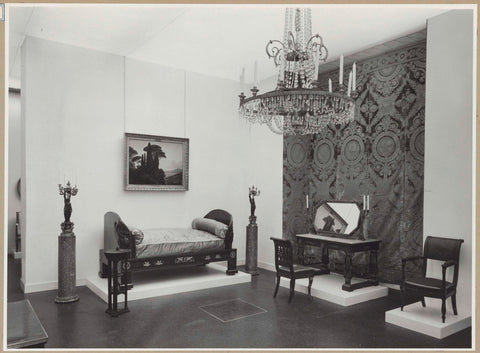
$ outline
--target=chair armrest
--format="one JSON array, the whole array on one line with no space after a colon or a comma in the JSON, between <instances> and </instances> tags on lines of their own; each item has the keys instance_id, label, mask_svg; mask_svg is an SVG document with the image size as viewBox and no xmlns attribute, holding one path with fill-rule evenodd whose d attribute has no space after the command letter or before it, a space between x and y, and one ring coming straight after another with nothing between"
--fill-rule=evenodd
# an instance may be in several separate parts
<instances>
[{"instance_id":1,"label":"chair armrest","mask_svg":"<svg viewBox=\"0 0 480 353\"><path fill-rule=\"evenodd\" d=\"M446 269L451 266L457 264L457 261L453 260L448 260L442 264L442 289L445 290L446 286Z\"/></svg>"},{"instance_id":2,"label":"chair armrest","mask_svg":"<svg viewBox=\"0 0 480 353\"><path fill-rule=\"evenodd\" d=\"M442 269L445 269L453 265L456 265L457 263L457 261L453 260L449 260L445 262L442 265Z\"/></svg>"}]
</instances>

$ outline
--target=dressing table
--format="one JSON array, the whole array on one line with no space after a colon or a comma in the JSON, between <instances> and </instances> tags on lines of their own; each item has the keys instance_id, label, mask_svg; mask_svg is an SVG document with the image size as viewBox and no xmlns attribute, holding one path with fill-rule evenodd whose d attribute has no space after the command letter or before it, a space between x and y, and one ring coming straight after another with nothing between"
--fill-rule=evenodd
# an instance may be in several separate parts
<instances>
[{"instance_id":1,"label":"dressing table","mask_svg":"<svg viewBox=\"0 0 480 353\"><path fill-rule=\"evenodd\" d=\"M301 234L296 235L298 242L300 258L303 262L304 256L304 247L307 245L322 248L322 268L328 269L329 257L329 249L341 251L345 254L345 259L343 269L343 273L345 280L342 289L350 292L360 288L371 286L378 285L378 263L377 258L381 240L367 238L366 219L368 215L368 210L360 209L360 204L354 201L323 201L318 207L315 213L315 218L313 224L315 233ZM354 254L360 252L369 252L369 259L368 270L365 276L365 280L357 283L352 283L352 269L353 265L352 260Z\"/></svg>"}]
</instances>

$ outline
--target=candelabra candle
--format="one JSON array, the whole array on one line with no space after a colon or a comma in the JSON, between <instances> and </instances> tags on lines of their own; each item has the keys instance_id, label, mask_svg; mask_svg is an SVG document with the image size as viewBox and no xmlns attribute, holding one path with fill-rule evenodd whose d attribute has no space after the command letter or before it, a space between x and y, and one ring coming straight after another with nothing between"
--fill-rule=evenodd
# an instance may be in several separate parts
<instances>
[{"instance_id":1,"label":"candelabra candle","mask_svg":"<svg viewBox=\"0 0 480 353\"><path fill-rule=\"evenodd\" d=\"M329 77L328 86L329 92L332 93L332 82L330 78Z\"/></svg>"},{"instance_id":2,"label":"candelabra candle","mask_svg":"<svg viewBox=\"0 0 480 353\"><path fill-rule=\"evenodd\" d=\"M306 207L308 210L309 206L309 197L307 193L306 198Z\"/></svg>"}]
</instances>

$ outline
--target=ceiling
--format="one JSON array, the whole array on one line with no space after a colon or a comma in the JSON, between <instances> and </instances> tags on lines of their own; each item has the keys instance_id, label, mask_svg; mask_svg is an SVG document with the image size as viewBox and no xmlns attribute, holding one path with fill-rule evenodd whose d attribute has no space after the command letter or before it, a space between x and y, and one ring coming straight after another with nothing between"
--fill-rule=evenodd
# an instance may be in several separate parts
<instances>
[{"instance_id":1,"label":"ceiling","mask_svg":"<svg viewBox=\"0 0 480 353\"><path fill-rule=\"evenodd\" d=\"M284 6L274 5L90 5L21 5L7 4L6 20L9 26L9 72L12 79L20 79L20 48L26 35L111 53L227 79L238 80L244 67L246 83L253 80L254 62L258 61L258 78L262 79L276 74L274 66L265 53L265 46L269 39L283 39ZM461 5L309 5L312 9L312 33L320 33L329 51L327 62L334 66L342 53L346 56L361 52L366 53L387 42L399 44L403 43L394 40L401 37L415 38L417 32L425 29L427 19Z\"/></svg>"}]
</instances>

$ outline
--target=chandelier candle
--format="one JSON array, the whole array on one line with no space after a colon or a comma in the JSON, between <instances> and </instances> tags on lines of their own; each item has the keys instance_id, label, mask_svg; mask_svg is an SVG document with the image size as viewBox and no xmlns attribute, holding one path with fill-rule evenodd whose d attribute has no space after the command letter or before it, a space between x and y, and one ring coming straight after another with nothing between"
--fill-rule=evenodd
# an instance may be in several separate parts
<instances>
[{"instance_id":1,"label":"chandelier candle","mask_svg":"<svg viewBox=\"0 0 480 353\"><path fill-rule=\"evenodd\" d=\"M348 87L347 96L350 97L352 85L352 72L351 70L349 74Z\"/></svg>"},{"instance_id":2,"label":"chandelier candle","mask_svg":"<svg viewBox=\"0 0 480 353\"><path fill-rule=\"evenodd\" d=\"M352 76L352 90L355 91L356 91L356 64L354 61L352 68L353 75Z\"/></svg>"},{"instance_id":3,"label":"chandelier candle","mask_svg":"<svg viewBox=\"0 0 480 353\"><path fill-rule=\"evenodd\" d=\"M339 76L339 85L343 86L343 73L344 59L343 54L341 54L340 59Z\"/></svg>"}]
</instances>

